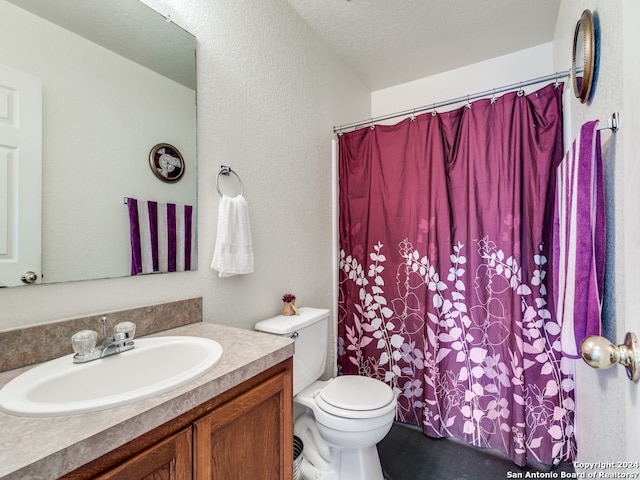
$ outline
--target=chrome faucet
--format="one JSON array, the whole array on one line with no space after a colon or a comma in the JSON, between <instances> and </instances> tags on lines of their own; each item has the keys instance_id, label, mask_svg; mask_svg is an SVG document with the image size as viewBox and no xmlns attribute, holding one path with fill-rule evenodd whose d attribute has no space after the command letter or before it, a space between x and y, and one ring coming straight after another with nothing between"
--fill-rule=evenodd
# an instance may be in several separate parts
<instances>
[{"instance_id":1,"label":"chrome faucet","mask_svg":"<svg viewBox=\"0 0 640 480\"><path fill-rule=\"evenodd\" d=\"M84 363L126 351L135 347L133 340L135 333L135 324L131 322L122 322L116 325L114 335L107 335L107 316L101 317L102 324L103 338L100 344L96 345L97 336L97 332L90 330L83 330L73 335L72 339L72 343L75 354L73 358L73 363Z\"/></svg>"}]
</instances>

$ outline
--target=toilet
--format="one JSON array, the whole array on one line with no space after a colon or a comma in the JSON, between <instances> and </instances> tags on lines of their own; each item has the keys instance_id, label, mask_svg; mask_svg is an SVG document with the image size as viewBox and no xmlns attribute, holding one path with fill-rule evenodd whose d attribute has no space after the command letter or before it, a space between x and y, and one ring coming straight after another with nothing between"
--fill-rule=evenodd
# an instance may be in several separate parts
<instances>
[{"instance_id":1,"label":"toilet","mask_svg":"<svg viewBox=\"0 0 640 480\"><path fill-rule=\"evenodd\" d=\"M328 380L319 380L325 369L328 341L329 309L303 307L298 309L298 315L276 317L256 323L255 330L296 339L293 363L294 433L304 442L303 459L301 470L304 480L384 480L376 445L389 433L395 417L396 399L391 388L380 380L354 375L342 376Z\"/></svg>"}]
</instances>

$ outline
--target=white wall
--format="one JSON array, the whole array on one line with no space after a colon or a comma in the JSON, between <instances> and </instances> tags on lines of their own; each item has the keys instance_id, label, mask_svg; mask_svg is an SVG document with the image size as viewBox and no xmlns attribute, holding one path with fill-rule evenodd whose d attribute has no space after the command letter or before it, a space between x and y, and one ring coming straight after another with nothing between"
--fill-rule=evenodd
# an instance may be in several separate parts
<instances>
[{"instance_id":1,"label":"white wall","mask_svg":"<svg viewBox=\"0 0 640 480\"><path fill-rule=\"evenodd\" d=\"M564 66L570 64L574 28L584 9L589 9L598 16L601 30L600 65L597 86L591 102L581 105L574 97L569 106L571 118L571 132L574 137L584 122L595 119L605 120L615 111L620 111L622 120L621 129L614 134L607 130L601 134L605 173L608 225L608 257L604 322L611 323L612 339L616 344L622 343L626 331L640 331L638 315L640 299L637 293L640 285L637 275L640 244L640 218L638 214L640 173L636 153L640 147L638 108L640 104L637 85L640 74L637 53L640 42L637 26L640 21L640 11L636 1L611 2L604 0L563 0L560 7L554 40L554 64ZM577 362L576 397L577 421L578 461L640 461L640 455L634 435L640 425L638 414L637 385L627 379L624 369L617 366L605 371L593 370L583 362ZM626 469L625 473L639 471Z\"/></svg>"},{"instance_id":2,"label":"white wall","mask_svg":"<svg viewBox=\"0 0 640 480\"><path fill-rule=\"evenodd\" d=\"M624 125L626 134L622 138L625 153L624 158L624 211L621 217L625 219L624 250L624 258L627 259L628 265L624 272L625 301L622 313L625 326L622 330L640 333L640 297L637 293L640 288L640 280L637 275L638 258L640 258L640 217L637 212L640 201L640 163L634 153L640 149L640 138L637 134L640 129L640 92L638 88L640 77L640 57L637 53L640 46L640 31L637 27L640 23L640 2L625 1L623 5L622 22L624 48L623 53ZM640 457L636 434L640 426L640 402L637 385L624 380L623 393L626 409L626 459L637 461Z\"/></svg>"},{"instance_id":3,"label":"white wall","mask_svg":"<svg viewBox=\"0 0 640 480\"><path fill-rule=\"evenodd\" d=\"M204 318L208 321L251 329L256 321L279 313L282 305L281 296L288 291L297 294L299 306L331 307L335 286L331 275L334 265L332 227L332 126L370 115L370 93L310 29L285 0L202 0L147 0L149 4L194 34L198 41L198 184L199 270L194 272L6 289L0 289L0 326L6 328L198 296L203 296ZM255 273L248 275L221 279L209 268L216 234L218 195L215 189L215 177L221 164L230 165L242 178L249 207L255 254Z\"/></svg>"},{"instance_id":4,"label":"white wall","mask_svg":"<svg viewBox=\"0 0 640 480\"><path fill-rule=\"evenodd\" d=\"M552 54L552 44L548 43L506 55L407 83L377 91L372 93L372 116L375 117L425 106L448 100L513 84L556 72L553 67ZM526 87L524 91L530 91L541 86ZM441 107L444 111L453 109L455 106ZM567 70L569 65L558 70ZM391 120L391 124L399 120Z\"/></svg>"}]
</instances>

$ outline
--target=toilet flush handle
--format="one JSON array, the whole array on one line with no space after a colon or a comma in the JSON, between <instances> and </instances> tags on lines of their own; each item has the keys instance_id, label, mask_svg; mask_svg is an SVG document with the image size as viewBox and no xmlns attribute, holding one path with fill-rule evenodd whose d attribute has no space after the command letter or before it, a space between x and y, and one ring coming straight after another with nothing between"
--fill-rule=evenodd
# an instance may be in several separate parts
<instances>
[{"instance_id":1,"label":"toilet flush handle","mask_svg":"<svg viewBox=\"0 0 640 480\"><path fill-rule=\"evenodd\" d=\"M294 331L290 336L289 338L296 340L299 336L299 333L296 331Z\"/></svg>"}]
</instances>

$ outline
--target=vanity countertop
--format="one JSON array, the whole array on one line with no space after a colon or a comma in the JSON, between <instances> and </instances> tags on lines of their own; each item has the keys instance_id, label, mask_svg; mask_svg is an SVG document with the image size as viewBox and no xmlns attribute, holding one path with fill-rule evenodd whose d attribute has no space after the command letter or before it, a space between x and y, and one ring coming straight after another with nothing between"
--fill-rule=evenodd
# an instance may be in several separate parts
<instances>
[{"instance_id":1,"label":"vanity countertop","mask_svg":"<svg viewBox=\"0 0 640 480\"><path fill-rule=\"evenodd\" d=\"M91 461L245 381L292 356L294 349L293 341L283 337L209 323L200 322L158 333L151 336L190 335L213 339L222 345L224 352L222 359L206 373L187 384L151 398L102 411L68 416L35 418L21 417L0 413L0 479L26 480L31 479L54 479ZM12 379L33 366L0 373L0 388Z\"/></svg>"}]
</instances>

